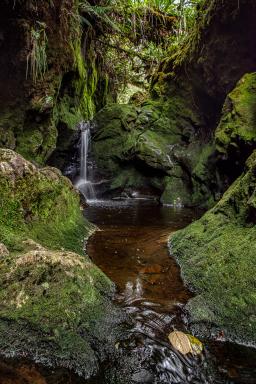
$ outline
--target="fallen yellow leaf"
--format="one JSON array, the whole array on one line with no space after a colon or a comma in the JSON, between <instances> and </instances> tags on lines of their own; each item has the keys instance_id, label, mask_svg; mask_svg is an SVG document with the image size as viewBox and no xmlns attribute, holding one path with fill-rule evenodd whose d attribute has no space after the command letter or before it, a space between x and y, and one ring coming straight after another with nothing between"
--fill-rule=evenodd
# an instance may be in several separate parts
<instances>
[{"instance_id":1,"label":"fallen yellow leaf","mask_svg":"<svg viewBox=\"0 0 256 384\"><path fill-rule=\"evenodd\" d=\"M180 331L174 331L169 334L168 338L173 347L177 350L184 355L191 353L195 355L202 353L203 349L203 344L195 337L189 334L186 334Z\"/></svg>"}]
</instances>

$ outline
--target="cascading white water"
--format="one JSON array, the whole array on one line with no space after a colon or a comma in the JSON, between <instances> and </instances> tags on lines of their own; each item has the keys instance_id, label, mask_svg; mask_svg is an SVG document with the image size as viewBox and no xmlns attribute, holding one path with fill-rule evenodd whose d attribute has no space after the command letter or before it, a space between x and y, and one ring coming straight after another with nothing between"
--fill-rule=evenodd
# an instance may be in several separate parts
<instances>
[{"instance_id":1,"label":"cascading white water","mask_svg":"<svg viewBox=\"0 0 256 384\"><path fill-rule=\"evenodd\" d=\"M81 139L80 162L80 174L79 178L75 184L75 185L84 196L85 197L87 201L95 201L96 199L96 195L93 184L88 178L88 155L90 140L90 123L88 122L84 122L80 124L81 135Z\"/></svg>"}]
</instances>

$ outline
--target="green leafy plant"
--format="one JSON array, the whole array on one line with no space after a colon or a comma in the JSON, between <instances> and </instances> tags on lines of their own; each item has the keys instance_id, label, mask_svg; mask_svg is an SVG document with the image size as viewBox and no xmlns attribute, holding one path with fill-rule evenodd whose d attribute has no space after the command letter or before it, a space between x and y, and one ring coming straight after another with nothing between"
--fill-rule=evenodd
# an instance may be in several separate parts
<instances>
[{"instance_id":1,"label":"green leafy plant","mask_svg":"<svg viewBox=\"0 0 256 384\"><path fill-rule=\"evenodd\" d=\"M36 28L32 27L30 33L30 42L31 49L27 57L27 61L26 78L28 78L29 71L34 83L39 79L43 79L44 76L47 69L47 43L46 24L42 22L36 21Z\"/></svg>"},{"instance_id":2,"label":"green leafy plant","mask_svg":"<svg viewBox=\"0 0 256 384\"><path fill-rule=\"evenodd\" d=\"M109 5L94 5L90 4L88 0L84 0L79 2L79 10L81 15L81 19L83 23L90 27L99 28L101 27L100 24L103 26L108 25L111 29L119 31L120 30L117 22L111 16L111 15L113 11L113 7Z\"/></svg>"}]
</instances>

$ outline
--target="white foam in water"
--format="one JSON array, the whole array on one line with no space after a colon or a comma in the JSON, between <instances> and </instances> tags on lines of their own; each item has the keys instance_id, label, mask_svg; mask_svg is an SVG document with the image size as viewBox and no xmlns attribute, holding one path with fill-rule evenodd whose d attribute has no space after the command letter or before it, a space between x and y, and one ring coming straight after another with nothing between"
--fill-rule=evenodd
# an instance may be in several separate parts
<instances>
[{"instance_id":1,"label":"white foam in water","mask_svg":"<svg viewBox=\"0 0 256 384\"><path fill-rule=\"evenodd\" d=\"M80 174L79 178L75 184L75 185L84 196L89 203L97 201L93 183L88 179L88 155L90 140L90 122L84 122L80 124L81 134L81 138L80 161Z\"/></svg>"}]
</instances>

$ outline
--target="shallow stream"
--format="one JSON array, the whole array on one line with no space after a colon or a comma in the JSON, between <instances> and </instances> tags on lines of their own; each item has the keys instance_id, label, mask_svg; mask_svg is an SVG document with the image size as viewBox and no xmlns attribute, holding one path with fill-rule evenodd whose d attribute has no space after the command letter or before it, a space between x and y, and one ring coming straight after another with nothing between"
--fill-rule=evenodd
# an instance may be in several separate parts
<instances>
[{"instance_id":1,"label":"shallow stream","mask_svg":"<svg viewBox=\"0 0 256 384\"><path fill-rule=\"evenodd\" d=\"M175 261L168 255L167 240L171 233L187 225L199 216L200 212L182 208L162 207L153 202L133 199L124 201L106 202L89 205L85 210L86 218L95 224L100 228L90 239L87 246L89 256L115 283L117 287L115 301L127 314L130 319L130 325L125 339L116 345L121 357L119 370L124 361L132 366L131 376L134 383L178 384L223 384L256 384L256 350L220 341L212 341L202 340L204 347L204 353L196 357L182 355L175 350L168 341L168 334L174 330L189 332L187 328L187 317L183 307L192 295L184 286L180 276L180 271ZM0 361L0 384L81 384L86 382L67 371L60 370L54 371L23 361ZM98 384L108 383L107 379L97 379L92 382Z\"/></svg>"}]
</instances>

